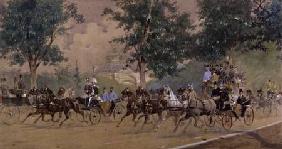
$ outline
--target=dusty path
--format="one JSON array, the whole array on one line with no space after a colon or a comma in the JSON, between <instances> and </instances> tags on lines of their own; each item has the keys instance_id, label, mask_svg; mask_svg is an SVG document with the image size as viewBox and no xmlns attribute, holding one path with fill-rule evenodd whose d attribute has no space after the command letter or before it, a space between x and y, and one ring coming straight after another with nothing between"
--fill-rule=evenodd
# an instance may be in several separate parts
<instances>
[{"instance_id":1,"label":"dusty path","mask_svg":"<svg viewBox=\"0 0 282 149\"><path fill-rule=\"evenodd\" d=\"M198 129L193 127L189 127L186 132L180 131L177 133L173 133L173 123L169 120L162 125L158 132L154 132L151 125L146 126L141 132L140 127L135 128L132 123L128 122L118 128L116 126L116 122L105 120L96 126L88 126L84 124L72 121L69 122L60 129L56 124L39 122L39 123L35 125L30 123L24 124L10 125L0 124L0 149L95 149L116 149L133 148L137 149L164 148L169 148L190 143L197 142L230 133L252 129L269 124L282 119L282 118L273 116L268 118L257 118L254 125L251 127L247 127L242 124L244 122L237 122L234 128L228 132L217 127L212 129L204 130ZM271 136L273 137L279 140L277 136ZM226 145L229 145L228 141ZM213 145L207 148L214 146ZM282 139L282 132L281 137Z\"/></svg>"}]
</instances>

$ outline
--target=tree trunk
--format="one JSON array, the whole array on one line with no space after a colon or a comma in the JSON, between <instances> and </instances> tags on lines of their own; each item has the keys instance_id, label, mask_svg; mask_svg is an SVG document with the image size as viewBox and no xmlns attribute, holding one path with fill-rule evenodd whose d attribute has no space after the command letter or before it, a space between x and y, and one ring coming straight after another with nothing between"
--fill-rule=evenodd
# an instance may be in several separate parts
<instances>
[{"instance_id":1,"label":"tree trunk","mask_svg":"<svg viewBox=\"0 0 282 149\"><path fill-rule=\"evenodd\" d=\"M139 67L140 81L140 86L144 88L146 87L146 83L145 72L145 63L141 61L137 62L139 63Z\"/></svg>"},{"instance_id":2,"label":"tree trunk","mask_svg":"<svg viewBox=\"0 0 282 149\"><path fill-rule=\"evenodd\" d=\"M37 68L35 61L34 64L30 64L29 68L30 66L30 78L31 80L30 79L31 83L31 88L37 88L37 70L38 66Z\"/></svg>"}]
</instances>

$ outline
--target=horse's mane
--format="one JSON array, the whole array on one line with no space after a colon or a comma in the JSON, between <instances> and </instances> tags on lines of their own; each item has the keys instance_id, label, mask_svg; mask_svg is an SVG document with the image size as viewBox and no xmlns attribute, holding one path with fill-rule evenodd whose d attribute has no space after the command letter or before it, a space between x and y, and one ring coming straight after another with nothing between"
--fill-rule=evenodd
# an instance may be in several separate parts
<instances>
[{"instance_id":1,"label":"horse's mane","mask_svg":"<svg viewBox=\"0 0 282 149\"><path fill-rule=\"evenodd\" d=\"M123 90L121 93L122 95L133 96L134 94L132 91L128 90L129 91Z\"/></svg>"}]
</instances>

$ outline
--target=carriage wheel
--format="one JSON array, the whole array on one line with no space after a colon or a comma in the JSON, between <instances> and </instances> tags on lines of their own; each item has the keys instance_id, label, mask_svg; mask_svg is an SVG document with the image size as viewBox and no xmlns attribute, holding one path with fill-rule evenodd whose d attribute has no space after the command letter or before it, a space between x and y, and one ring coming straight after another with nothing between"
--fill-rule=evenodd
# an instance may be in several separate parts
<instances>
[{"instance_id":1,"label":"carriage wheel","mask_svg":"<svg viewBox=\"0 0 282 149\"><path fill-rule=\"evenodd\" d=\"M99 123L101 119L101 114L100 110L96 109L98 108L93 108L92 110L91 108L89 115L89 119L91 123L91 125L95 125Z\"/></svg>"},{"instance_id":2,"label":"carriage wheel","mask_svg":"<svg viewBox=\"0 0 282 149\"><path fill-rule=\"evenodd\" d=\"M113 111L113 115L114 119L121 119L121 118L124 114L126 109L125 108L122 104L117 104Z\"/></svg>"},{"instance_id":3,"label":"carriage wheel","mask_svg":"<svg viewBox=\"0 0 282 149\"><path fill-rule=\"evenodd\" d=\"M227 112L223 114L222 117L222 124L223 128L228 130L229 128L230 130L233 124L232 115L231 116L230 112Z\"/></svg>"},{"instance_id":4,"label":"carriage wheel","mask_svg":"<svg viewBox=\"0 0 282 149\"><path fill-rule=\"evenodd\" d=\"M252 108L248 108L245 113L244 118L244 122L247 126L251 126L253 124L254 118L254 110Z\"/></svg>"},{"instance_id":5,"label":"carriage wheel","mask_svg":"<svg viewBox=\"0 0 282 149\"><path fill-rule=\"evenodd\" d=\"M1 119L3 123L9 124L13 124L20 121L20 111L18 107L14 107L10 106L8 107L4 107L1 112Z\"/></svg>"}]
</instances>

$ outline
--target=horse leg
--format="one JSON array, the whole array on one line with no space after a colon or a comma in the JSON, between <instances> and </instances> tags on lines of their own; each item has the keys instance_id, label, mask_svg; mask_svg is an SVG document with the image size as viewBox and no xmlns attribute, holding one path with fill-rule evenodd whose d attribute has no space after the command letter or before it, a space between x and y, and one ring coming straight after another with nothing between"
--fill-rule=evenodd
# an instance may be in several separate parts
<instances>
[{"instance_id":1,"label":"horse leg","mask_svg":"<svg viewBox=\"0 0 282 149\"><path fill-rule=\"evenodd\" d=\"M41 112L40 116L32 123L36 124L41 117L43 117L43 114Z\"/></svg>"},{"instance_id":2,"label":"horse leg","mask_svg":"<svg viewBox=\"0 0 282 149\"><path fill-rule=\"evenodd\" d=\"M86 121L85 120L85 113L84 112L80 110L78 105L76 105L73 110L75 110L73 111L77 114L76 115L78 114L82 116L83 120L82 122L88 122Z\"/></svg>"},{"instance_id":3,"label":"horse leg","mask_svg":"<svg viewBox=\"0 0 282 149\"><path fill-rule=\"evenodd\" d=\"M158 130L163 119L162 114L162 112L161 112L159 113L158 114L158 120L155 126L154 125L154 130L157 131Z\"/></svg>"},{"instance_id":4,"label":"horse leg","mask_svg":"<svg viewBox=\"0 0 282 149\"><path fill-rule=\"evenodd\" d=\"M41 119L43 122L47 122L48 121L44 121L45 116L46 115L42 114Z\"/></svg>"},{"instance_id":5,"label":"horse leg","mask_svg":"<svg viewBox=\"0 0 282 149\"><path fill-rule=\"evenodd\" d=\"M132 113L133 115L132 121L135 122L137 117L137 112L134 112Z\"/></svg>"},{"instance_id":6,"label":"horse leg","mask_svg":"<svg viewBox=\"0 0 282 149\"><path fill-rule=\"evenodd\" d=\"M125 115L122 117L120 121L116 127L119 127L120 125L126 117L130 115L132 113L129 111L127 111ZM134 117L134 114L133 115Z\"/></svg>"},{"instance_id":7,"label":"horse leg","mask_svg":"<svg viewBox=\"0 0 282 149\"><path fill-rule=\"evenodd\" d=\"M59 112L59 118L62 118L62 112Z\"/></svg>"},{"instance_id":8,"label":"horse leg","mask_svg":"<svg viewBox=\"0 0 282 149\"><path fill-rule=\"evenodd\" d=\"M144 128L146 124L148 124L149 119L149 115L148 114L144 114L145 120L143 124L142 125L141 130L143 130L143 128Z\"/></svg>"},{"instance_id":9,"label":"horse leg","mask_svg":"<svg viewBox=\"0 0 282 149\"><path fill-rule=\"evenodd\" d=\"M174 121L176 127L178 122L178 117L175 113L174 117Z\"/></svg>"},{"instance_id":10,"label":"horse leg","mask_svg":"<svg viewBox=\"0 0 282 149\"><path fill-rule=\"evenodd\" d=\"M21 122L23 123L30 117L34 115L36 115L40 114L40 113L36 111L37 112L32 112L28 114L24 120Z\"/></svg>"},{"instance_id":11,"label":"horse leg","mask_svg":"<svg viewBox=\"0 0 282 149\"><path fill-rule=\"evenodd\" d=\"M51 116L51 121L54 122L59 122L59 120L55 121L54 119L55 113L50 114Z\"/></svg>"},{"instance_id":12,"label":"horse leg","mask_svg":"<svg viewBox=\"0 0 282 149\"><path fill-rule=\"evenodd\" d=\"M173 132L176 132L178 129L181 123L187 119L188 119L187 116L188 118L188 114L187 114L179 120L176 124L176 126Z\"/></svg>"},{"instance_id":13,"label":"horse leg","mask_svg":"<svg viewBox=\"0 0 282 149\"><path fill-rule=\"evenodd\" d=\"M65 119L59 124L60 128L66 120L67 121L69 118L69 111L64 111Z\"/></svg>"},{"instance_id":14,"label":"horse leg","mask_svg":"<svg viewBox=\"0 0 282 149\"><path fill-rule=\"evenodd\" d=\"M83 120L83 122L88 122L86 121L85 120L85 116L83 111L79 111L76 113L78 113L82 116Z\"/></svg>"},{"instance_id":15,"label":"horse leg","mask_svg":"<svg viewBox=\"0 0 282 149\"><path fill-rule=\"evenodd\" d=\"M143 117L145 117L145 114L141 115L140 115L137 120L138 121L134 121L134 127L136 127L139 120ZM136 119L136 115L137 116L136 114L134 119Z\"/></svg>"}]
</instances>

